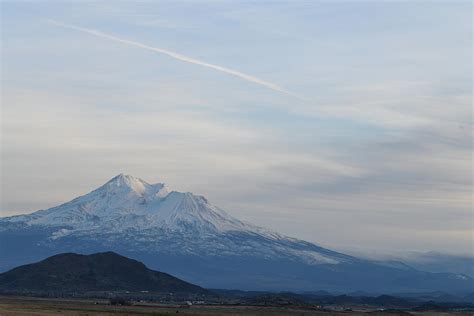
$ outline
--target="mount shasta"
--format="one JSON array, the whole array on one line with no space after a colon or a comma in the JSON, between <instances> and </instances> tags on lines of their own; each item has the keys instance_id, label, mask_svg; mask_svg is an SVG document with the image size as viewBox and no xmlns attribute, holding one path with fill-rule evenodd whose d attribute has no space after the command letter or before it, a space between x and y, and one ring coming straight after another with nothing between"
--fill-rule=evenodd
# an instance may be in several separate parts
<instances>
[{"instance_id":1,"label":"mount shasta","mask_svg":"<svg viewBox=\"0 0 474 316\"><path fill-rule=\"evenodd\" d=\"M120 174L94 191L58 206L29 214L0 218L0 271L63 252L91 253L105 251L114 251L144 262L147 266L170 274L207 288L234 288L251 290L334 291L407 292L443 290L453 292L464 292L473 291L473 279L461 274L422 272L400 263L388 265L347 255L320 247L312 243L288 237L236 219L212 204L204 197L192 194L168 190L164 184L151 184L132 176Z\"/></svg>"}]
</instances>

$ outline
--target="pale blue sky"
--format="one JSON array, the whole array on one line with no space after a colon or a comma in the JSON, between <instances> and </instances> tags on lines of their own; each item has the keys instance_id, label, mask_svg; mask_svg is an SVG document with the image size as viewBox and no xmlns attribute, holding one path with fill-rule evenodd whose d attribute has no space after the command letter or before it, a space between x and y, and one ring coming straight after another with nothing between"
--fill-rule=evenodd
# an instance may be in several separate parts
<instances>
[{"instance_id":1,"label":"pale blue sky","mask_svg":"<svg viewBox=\"0 0 474 316\"><path fill-rule=\"evenodd\" d=\"M204 195L212 202L236 216L283 233L340 249L359 248L363 251L433 250L460 253L473 252L472 173L472 3L459 1L267 1L263 2L197 1L2 1L2 215L17 214L54 206L93 189L118 173L132 174L150 182L165 182L173 189ZM215 70L173 59L164 55L53 24L48 19L98 31L242 72L292 91L298 98Z\"/></svg>"}]
</instances>

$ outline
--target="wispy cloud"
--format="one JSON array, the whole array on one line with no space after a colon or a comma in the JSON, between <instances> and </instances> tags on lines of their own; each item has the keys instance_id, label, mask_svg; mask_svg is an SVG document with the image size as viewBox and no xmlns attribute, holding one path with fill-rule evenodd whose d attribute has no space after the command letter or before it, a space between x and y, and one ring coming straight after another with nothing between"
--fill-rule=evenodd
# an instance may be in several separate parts
<instances>
[{"instance_id":1,"label":"wispy cloud","mask_svg":"<svg viewBox=\"0 0 474 316\"><path fill-rule=\"evenodd\" d=\"M148 50L163 54L178 60L189 63L198 65L216 70L242 79L265 87L275 91L301 99L303 98L294 93L287 90L275 84L245 73L229 68L201 61L184 55L160 48L150 46L145 44L104 33L100 31L68 24L53 20L50 19L49 22L61 27L67 28L90 34L99 37Z\"/></svg>"}]
</instances>

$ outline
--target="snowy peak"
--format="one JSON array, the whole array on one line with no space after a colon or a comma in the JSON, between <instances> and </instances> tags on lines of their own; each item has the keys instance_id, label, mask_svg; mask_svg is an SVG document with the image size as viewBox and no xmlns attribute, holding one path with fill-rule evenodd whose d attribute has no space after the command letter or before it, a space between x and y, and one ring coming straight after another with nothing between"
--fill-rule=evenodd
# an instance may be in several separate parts
<instances>
[{"instance_id":1,"label":"snowy peak","mask_svg":"<svg viewBox=\"0 0 474 316\"><path fill-rule=\"evenodd\" d=\"M188 229L191 227L200 230L226 231L233 230L254 230L253 226L246 224L231 216L222 210L210 204L206 198L202 196L195 195L189 192L184 193L175 191L171 191L168 195L160 204L160 210L158 214L160 220L166 227L178 229L183 228Z\"/></svg>"},{"instance_id":2,"label":"snowy peak","mask_svg":"<svg viewBox=\"0 0 474 316\"><path fill-rule=\"evenodd\" d=\"M150 184L139 178L130 175L120 174L110 180L97 190L104 191L108 193L117 194L133 194L139 196L151 196L155 195L164 188L164 192L160 192L159 197L163 197L167 195L168 191L163 183Z\"/></svg>"},{"instance_id":3,"label":"snowy peak","mask_svg":"<svg viewBox=\"0 0 474 316\"><path fill-rule=\"evenodd\" d=\"M254 226L244 223L232 217L220 209L210 204L206 198L186 192L169 191L163 183L151 184L131 175L119 174L97 189L61 205L24 216L7 218L2 220L13 222L21 221L31 225L60 226L83 230L96 229L101 227L109 231L119 231L128 229L139 230L162 228L179 231L219 232L233 230L256 230Z\"/></svg>"},{"instance_id":4,"label":"snowy peak","mask_svg":"<svg viewBox=\"0 0 474 316\"><path fill-rule=\"evenodd\" d=\"M130 189L138 193L143 193L146 191L146 187L150 185L149 184L142 180L136 177L130 175L120 174L109 180L105 185L105 186L112 187L125 187Z\"/></svg>"}]
</instances>

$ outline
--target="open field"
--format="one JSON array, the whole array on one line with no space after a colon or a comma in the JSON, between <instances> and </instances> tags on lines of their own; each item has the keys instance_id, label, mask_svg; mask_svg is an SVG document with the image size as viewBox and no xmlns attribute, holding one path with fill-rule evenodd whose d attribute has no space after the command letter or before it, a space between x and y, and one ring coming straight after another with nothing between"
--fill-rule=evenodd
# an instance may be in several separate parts
<instances>
[{"instance_id":1,"label":"open field","mask_svg":"<svg viewBox=\"0 0 474 316\"><path fill-rule=\"evenodd\" d=\"M188 307L186 306L145 303L135 304L131 306L113 306L108 304L108 301L102 300L47 299L35 298L10 297L0 297L0 316L37 315L79 315L83 316L102 315L208 315L216 316L221 315L323 315L328 316L339 315L343 316L358 315L376 316L381 315L427 316L433 315L448 316L446 315L471 316L473 312L411 312L409 313L401 311L371 311L367 310L353 311L331 311L311 310L310 308L296 307L268 307L250 306L196 305Z\"/></svg>"}]
</instances>

